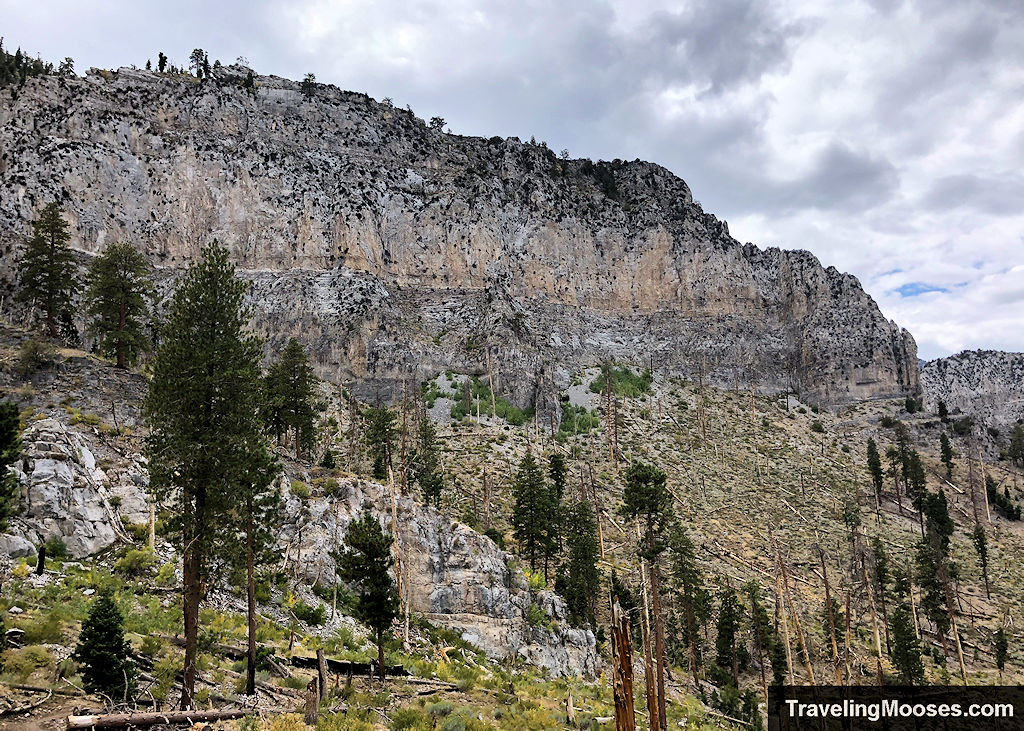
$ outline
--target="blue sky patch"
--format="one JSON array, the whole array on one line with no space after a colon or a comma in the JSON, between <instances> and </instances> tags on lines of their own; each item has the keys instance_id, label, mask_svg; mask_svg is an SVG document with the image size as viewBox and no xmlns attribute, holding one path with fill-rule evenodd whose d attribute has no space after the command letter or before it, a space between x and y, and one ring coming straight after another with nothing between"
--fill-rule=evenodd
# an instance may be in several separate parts
<instances>
[{"instance_id":1,"label":"blue sky patch","mask_svg":"<svg viewBox=\"0 0 1024 731\"><path fill-rule=\"evenodd\" d=\"M921 282L911 282L892 290L896 292L903 298L914 297L931 292L948 292L949 290L945 288Z\"/></svg>"}]
</instances>

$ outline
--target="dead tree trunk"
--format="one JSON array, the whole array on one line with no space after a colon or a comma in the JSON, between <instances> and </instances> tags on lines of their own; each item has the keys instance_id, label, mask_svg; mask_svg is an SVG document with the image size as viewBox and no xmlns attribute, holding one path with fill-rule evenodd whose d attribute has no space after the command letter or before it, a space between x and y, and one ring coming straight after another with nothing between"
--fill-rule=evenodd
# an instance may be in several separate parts
<instances>
[{"instance_id":1,"label":"dead tree trunk","mask_svg":"<svg viewBox=\"0 0 1024 731\"><path fill-rule=\"evenodd\" d=\"M635 731L635 714L633 702L633 680L632 651L628 616L622 610L617 600L613 597L611 639L613 659L613 688L616 731Z\"/></svg>"}]
</instances>

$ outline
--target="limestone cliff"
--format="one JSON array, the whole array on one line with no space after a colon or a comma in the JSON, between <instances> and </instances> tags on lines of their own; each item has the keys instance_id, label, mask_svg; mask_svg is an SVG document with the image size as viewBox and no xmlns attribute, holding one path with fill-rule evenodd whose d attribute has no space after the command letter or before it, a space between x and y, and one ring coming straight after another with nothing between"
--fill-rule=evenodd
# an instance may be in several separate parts
<instances>
[{"instance_id":1,"label":"limestone cliff","mask_svg":"<svg viewBox=\"0 0 1024 731\"><path fill-rule=\"evenodd\" d=\"M429 128L411 112L328 86L306 100L294 81L259 75L254 95L243 88L244 67L226 67L202 83L190 77L133 70L93 71L83 78L32 77L23 89L0 95L0 243L8 253L21 242L38 208L52 199L63 203L74 232L73 247L90 254L112 241L130 239L147 252L168 281L214 236L229 247L252 284L258 325L274 346L293 334L310 344L321 376L354 382L364 397L390 399L402 382L421 380L443 369L498 373L498 388L519 401L544 403L579 368L613 358L723 383L756 381L762 389L795 386L823 401L896 395L917 390L916 346L910 334L886 320L855 278L822 266L809 252L759 248L734 241L725 223L702 210L683 181L653 163L561 159L545 147L511 139L462 137Z\"/></svg>"},{"instance_id":2,"label":"limestone cliff","mask_svg":"<svg viewBox=\"0 0 1024 731\"><path fill-rule=\"evenodd\" d=\"M531 591L515 560L486 537L403 495L397 501L400 548L412 611L443 627L454 630L495 658L518 656L557 675L595 676L599 661L593 632L570 627L565 602L551 591ZM23 458L15 470L20 486L20 512L12 519L7 533L0 533L0 557L35 555L37 546L53 538L64 542L73 558L86 557L118 543L131 543L123 523L145 523L148 518L147 475L144 461L138 453L114 451L106 444L53 417L34 421L25 432ZM310 581L333 582L334 568L330 553L342 542L349 523L364 510L372 510L390 527L392 516L387 489L373 482L342 478L337 494L299 499L288 492L279 539L293 573ZM541 622L531 621L531 604L536 604L545 619ZM95 452L106 453L101 469Z\"/></svg>"},{"instance_id":3,"label":"limestone cliff","mask_svg":"<svg viewBox=\"0 0 1024 731\"><path fill-rule=\"evenodd\" d=\"M1005 431L1015 423L1024 418L1024 353L1011 353L1000 351L978 350L965 351L949 357L936 359L925 363L920 373L926 408L935 411L938 400L943 400L950 411L976 415L982 426L991 426Z\"/></svg>"}]
</instances>

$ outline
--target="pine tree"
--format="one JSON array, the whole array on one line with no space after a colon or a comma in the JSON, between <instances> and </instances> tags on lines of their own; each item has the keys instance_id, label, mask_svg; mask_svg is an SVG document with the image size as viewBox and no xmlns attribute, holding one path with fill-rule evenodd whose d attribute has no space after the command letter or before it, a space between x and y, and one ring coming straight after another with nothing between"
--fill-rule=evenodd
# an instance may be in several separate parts
<instances>
[{"instance_id":1,"label":"pine tree","mask_svg":"<svg viewBox=\"0 0 1024 731\"><path fill-rule=\"evenodd\" d=\"M921 658L920 645L915 632L910 612L906 604L901 602L892 613L890 624L890 634L892 638L892 648L890 659L896 669L899 682L907 685L920 684L924 682L924 668Z\"/></svg>"},{"instance_id":2,"label":"pine tree","mask_svg":"<svg viewBox=\"0 0 1024 731\"><path fill-rule=\"evenodd\" d=\"M867 444L867 467L871 475L876 497L880 499L883 485L883 480L884 474L880 456L874 439L869 438Z\"/></svg>"},{"instance_id":3,"label":"pine tree","mask_svg":"<svg viewBox=\"0 0 1024 731\"><path fill-rule=\"evenodd\" d=\"M311 450L314 436L314 390L318 380L314 373L304 348L295 338L290 338L269 381L265 381L271 389L270 402L278 411L281 428L294 434L296 459L301 459L304 449Z\"/></svg>"},{"instance_id":4,"label":"pine tree","mask_svg":"<svg viewBox=\"0 0 1024 731\"><path fill-rule=\"evenodd\" d=\"M258 659L256 618L257 614L255 591L257 568L275 563L279 557L278 534L283 504L281 492L274 484L274 479L281 470L276 458L262 443L251 447L248 467L249 481L238 485L236 504L231 516L233 530L231 536L230 556L236 568L243 564L246 577L247 612L247 657L246 694L254 696L256 668Z\"/></svg>"},{"instance_id":5,"label":"pine tree","mask_svg":"<svg viewBox=\"0 0 1024 731\"><path fill-rule=\"evenodd\" d=\"M673 514L671 493L667 489L667 475L657 467L635 461L624 473L623 504L620 508L620 513L629 518L638 520L644 525L644 532L638 550L640 557L648 562L649 584L652 601L652 619L655 647L654 657L656 669L658 726L666 728L666 700L664 683L667 661L666 653L664 619L661 607L659 560L666 546L665 535Z\"/></svg>"},{"instance_id":6,"label":"pine tree","mask_svg":"<svg viewBox=\"0 0 1024 731\"><path fill-rule=\"evenodd\" d=\"M548 459L548 476L555 491L557 501L560 502L563 498L567 482L567 468L564 457L560 452L553 452Z\"/></svg>"},{"instance_id":7,"label":"pine tree","mask_svg":"<svg viewBox=\"0 0 1024 731\"><path fill-rule=\"evenodd\" d=\"M941 421L944 423L948 422L948 409L946 403L940 399L937 404L937 413Z\"/></svg>"},{"instance_id":8,"label":"pine tree","mask_svg":"<svg viewBox=\"0 0 1024 731\"><path fill-rule=\"evenodd\" d=\"M425 415L420 421L417 432L417 444L414 457L413 472L415 479L419 485L424 497L424 502L429 505L433 502L436 507L440 508L440 499L443 487L443 475L439 466L436 429L429 416Z\"/></svg>"},{"instance_id":9,"label":"pine tree","mask_svg":"<svg viewBox=\"0 0 1024 731\"><path fill-rule=\"evenodd\" d=\"M1019 423L1015 425L1011 434L1010 445L1008 451L1008 455L1014 463L1024 466L1024 424Z\"/></svg>"},{"instance_id":10,"label":"pine tree","mask_svg":"<svg viewBox=\"0 0 1024 731\"><path fill-rule=\"evenodd\" d=\"M368 407L365 414L366 425L365 434L365 439L372 463L372 474L375 479L382 480L387 479L389 469L392 465L393 446L395 434L395 414L385 406Z\"/></svg>"},{"instance_id":11,"label":"pine tree","mask_svg":"<svg viewBox=\"0 0 1024 731\"><path fill-rule=\"evenodd\" d=\"M161 74L166 70L168 58L163 52L158 52L158 70Z\"/></svg>"},{"instance_id":12,"label":"pine tree","mask_svg":"<svg viewBox=\"0 0 1024 731\"><path fill-rule=\"evenodd\" d=\"M67 246L70 236L68 226L62 216L62 210L57 203L50 203L43 208L37 220L33 222L33 232L18 266L20 287L18 294L19 299L36 303L43 311L45 324L48 335L55 338L60 335L58 325L70 322L72 311L72 299L78 290L77 268L72 250Z\"/></svg>"},{"instance_id":13,"label":"pine tree","mask_svg":"<svg viewBox=\"0 0 1024 731\"><path fill-rule=\"evenodd\" d=\"M378 672L382 683L385 677L384 654L384 632L391 627L393 620L398 616L399 600L394 580L388 572L392 565L391 549L393 540L371 513L365 512L362 517L350 523L344 541L346 549L342 552L335 554L339 575L356 593L355 617L374 631L378 653Z\"/></svg>"},{"instance_id":14,"label":"pine tree","mask_svg":"<svg viewBox=\"0 0 1024 731\"><path fill-rule=\"evenodd\" d=\"M731 586L726 586L719 594L719 608L715 646L716 654L715 658L718 667L731 673L733 685L738 688L739 684L738 671L737 636L742 615L742 607L739 602L736 592Z\"/></svg>"},{"instance_id":15,"label":"pine tree","mask_svg":"<svg viewBox=\"0 0 1024 731\"><path fill-rule=\"evenodd\" d=\"M981 524L975 526L972 537L975 548L978 554L983 576L987 598L991 598L990 591L988 573L989 557L988 553L987 536Z\"/></svg>"},{"instance_id":16,"label":"pine tree","mask_svg":"<svg viewBox=\"0 0 1024 731\"><path fill-rule=\"evenodd\" d=\"M543 558L552 548L550 522L553 517L553 506L551 502L551 494L540 468L532 454L527 453L520 462L513 488L514 503L512 515L513 533L519 545L520 552L529 559L531 571L536 570L537 558Z\"/></svg>"},{"instance_id":17,"label":"pine tree","mask_svg":"<svg viewBox=\"0 0 1024 731\"><path fill-rule=\"evenodd\" d=\"M88 692L106 695L111 701L118 703L131 701L135 697L137 672L133 662L130 658L131 646L124 636L123 617L115 601L108 594L102 594L91 602L87 618L83 621L78 643L72 658L82 665L82 674L85 688Z\"/></svg>"},{"instance_id":18,"label":"pine tree","mask_svg":"<svg viewBox=\"0 0 1024 731\"><path fill-rule=\"evenodd\" d=\"M1005 667L1006 661L1008 658L1008 641L1003 627L998 627L995 637L995 658L1000 677Z\"/></svg>"},{"instance_id":19,"label":"pine tree","mask_svg":"<svg viewBox=\"0 0 1024 731\"><path fill-rule=\"evenodd\" d=\"M143 409L150 430L146 445L152 488L158 500L167 500L175 510L182 543L185 658L181 701L183 710L193 706L201 584L207 579L210 558L220 554L228 537L219 527L236 511L241 488L261 481L265 449L256 415L258 410L261 342L246 330L249 313L242 305L247 284L237 279L226 249L215 242L202 251L201 259L190 267L174 295L165 325L161 329L162 343L153 360L153 375Z\"/></svg>"},{"instance_id":20,"label":"pine tree","mask_svg":"<svg viewBox=\"0 0 1024 731\"><path fill-rule=\"evenodd\" d=\"M308 100L314 96L318 87L315 74L311 73L307 73L300 85L300 90L303 96Z\"/></svg>"},{"instance_id":21,"label":"pine tree","mask_svg":"<svg viewBox=\"0 0 1024 731\"><path fill-rule=\"evenodd\" d=\"M85 297L89 320L88 331L100 340L100 349L107 355L114 354L118 368L125 368L136 359L139 353L151 345L143 330L149 315L148 301L154 291L150 281L151 267L143 255L131 243L114 243L90 263L87 278L88 286Z\"/></svg>"},{"instance_id":22,"label":"pine tree","mask_svg":"<svg viewBox=\"0 0 1024 731\"><path fill-rule=\"evenodd\" d=\"M682 612L682 640L686 644L690 671L694 678L698 678L700 665L700 639L699 628L708 617L711 604L711 597L705 586L705 580L696 558L696 550L683 525L677 524L671 528L669 539L670 550L671 584L676 601Z\"/></svg>"},{"instance_id":23,"label":"pine tree","mask_svg":"<svg viewBox=\"0 0 1024 731\"><path fill-rule=\"evenodd\" d=\"M566 561L560 568L556 588L565 599L572 621L576 624L587 623L594 627L598 592L600 588L600 573L596 566L599 554L595 517L587 501L579 501L569 506L563 513L565 522Z\"/></svg>"},{"instance_id":24,"label":"pine tree","mask_svg":"<svg viewBox=\"0 0 1024 731\"><path fill-rule=\"evenodd\" d=\"M952 479L952 474L954 466L953 455L953 450L947 435L944 431L940 437L941 462L945 465L947 473L947 478Z\"/></svg>"},{"instance_id":25,"label":"pine tree","mask_svg":"<svg viewBox=\"0 0 1024 731\"><path fill-rule=\"evenodd\" d=\"M8 519L18 512L18 482L9 467L18 461L21 452L20 419L19 408L15 403L0 402L0 534L6 530Z\"/></svg>"}]
</instances>

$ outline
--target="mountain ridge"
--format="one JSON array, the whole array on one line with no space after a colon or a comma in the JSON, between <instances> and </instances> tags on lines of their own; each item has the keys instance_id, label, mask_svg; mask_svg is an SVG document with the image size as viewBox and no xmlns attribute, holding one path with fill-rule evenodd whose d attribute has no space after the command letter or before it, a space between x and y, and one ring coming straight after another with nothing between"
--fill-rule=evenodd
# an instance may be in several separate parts
<instances>
[{"instance_id":1,"label":"mountain ridge","mask_svg":"<svg viewBox=\"0 0 1024 731\"><path fill-rule=\"evenodd\" d=\"M243 67L221 67L211 79L134 70L92 70L83 78L36 77L0 105L3 174L13 183L0 197L0 240L17 246L40 204L54 198L64 203L76 249L95 255L111 240L130 239L157 263L159 279L171 280L211 237L222 241L251 280L257 327L275 348L293 334L308 340L320 375L352 383L361 397L388 400L445 368L465 372L498 371L498 388L518 403L557 411L551 396L576 370L613 358L723 384L745 381L763 390L797 389L822 402L898 396L918 390L916 348L911 335L885 318L854 277L823 266L810 253L740 244L730 236L727 224L701 209L685 182L655 163L561 159L545 146L500 138L461 137L433 129L410 113L357 93L319 86L308 100L297 82L257 75L254 94L244 88Z\"/></svg>"}]
</instances>

